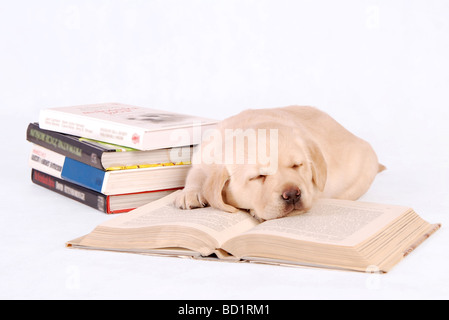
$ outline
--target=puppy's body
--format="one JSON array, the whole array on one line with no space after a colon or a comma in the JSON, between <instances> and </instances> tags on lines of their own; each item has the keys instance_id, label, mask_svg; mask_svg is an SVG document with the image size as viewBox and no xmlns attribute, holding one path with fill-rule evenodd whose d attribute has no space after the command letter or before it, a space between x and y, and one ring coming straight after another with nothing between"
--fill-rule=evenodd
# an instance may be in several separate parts
<instances>
[{"instance_id":1,"label":"puppy's body","mask_svg":"<svg viewBox=\"0 0 449 320\"><path fill-rule=\"evenodd\" d=\"M212 140L202 144L202 150L226 150L226 130L243 133L248 129L258 133L257 141L263 133L275 129L278 135L276 143L277 153L277 169L273 172L266 172L266 162L263 166L259 158L254 162L224 161L194 164L188 175L185 188L176 200L176 205L181 208L188 209L210 205L219 209L231 212L241 209L250 210L253 215L260 219L266 220L285 216L295 209L304 212L310 209L317 198L330 198L356 200L368 190L378 172L385 168L379 163L375 152L367 142L353 135L327 114L315 108L292 106L283 108L248 110L222 121L218 127L222 141ZM244 157L249 158L250 149L255 147L249 141L245 146ZM275 145L272 140L266 147L267 151Z\"/></svg>"}]
</instances>

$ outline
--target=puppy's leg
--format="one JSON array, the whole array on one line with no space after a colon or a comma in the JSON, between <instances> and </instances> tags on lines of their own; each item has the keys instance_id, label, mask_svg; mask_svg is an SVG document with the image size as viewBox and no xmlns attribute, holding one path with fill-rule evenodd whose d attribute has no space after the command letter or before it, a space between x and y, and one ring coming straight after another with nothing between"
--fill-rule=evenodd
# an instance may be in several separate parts
<instances>
[{"instance_id":1,"label":"puppy's leg","mask_svg":"<svg viewBox=\"0 0 449 320\"><path fill-rule=\"evenodd\" d=\"M191 209L205 207L208 205L207 201L202 193L202 186L204 185L206 178L205 174L201 167L197 167L193 166L190 171L187 177L186 182L185 188L181 192L175 199L175 206L182 209Z\"/></svg>"}]
</instances>

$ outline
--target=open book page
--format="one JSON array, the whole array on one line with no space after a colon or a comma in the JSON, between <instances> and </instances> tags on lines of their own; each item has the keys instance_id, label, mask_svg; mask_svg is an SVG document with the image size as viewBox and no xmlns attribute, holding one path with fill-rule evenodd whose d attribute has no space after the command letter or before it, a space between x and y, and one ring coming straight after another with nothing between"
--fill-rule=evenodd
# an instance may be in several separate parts
<instances>
[{"instance_id":1,"label":"open book page","mask_svg":"<svg viewBox=\"0 0 449 320\"><path fill-rule=\"evenodd\" d=\"M246 231L259 224L258 222L248 214L244 212L230 213L214 209L209 207L191 210L182 210L174 207L173 202L176 196L181 191L178 191L164 198L139 208L121 216L108 221L100 225L101 227L120 228L132 229L133 228L143 228L147 227L172 225L190 227L200 230L206 233L216 240L219 246L230 238Z\"/></svg>"},{"instance_id":2,"label":"open book page","mask_svg":"<svg viewBox=\"0 0 449 320\"><path fill-rule=\"evenodd\" d=\"M198 252L183 248L171 248L171 247L156 249L127 249L109 248L90 246L83 246L83 239L87 236L83 236L69 241L66 243L66 247L71 248L79 248L84 249L109 251L120 252L135 253L149 255L156 255L165 256L167 255L181 257L194 257L198 258L202 255Z\"/></svg>"},{"instance_id":3,"label":"open book page","mask_svg":"<svg viewBox=\"0 0 449 320\"><path fill-rule=\"evenodd\" d=\"M254 233L275 235L299 240L344 246L354 246L368 238L385 227L410 209L405 207L339 200L322 199L307 213L298 215L294 215L279 219L267 221L246 233Z\"/></svg>"}]
</instances>

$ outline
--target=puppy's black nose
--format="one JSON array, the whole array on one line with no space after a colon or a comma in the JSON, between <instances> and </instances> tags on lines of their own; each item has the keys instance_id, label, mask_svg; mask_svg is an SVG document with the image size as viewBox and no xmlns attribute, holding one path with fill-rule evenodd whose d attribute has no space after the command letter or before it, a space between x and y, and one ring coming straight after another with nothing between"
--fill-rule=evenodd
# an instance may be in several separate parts
<instances>
[{"instance_id":1,"label":"puppy's black nose","mask_svg":"<svg viewBox=\"0 0 449 320\"><path fill-rule=\"evenodd\" d=\"M301 196L301 192L298 187L293 187L285 190L282 194L282 199L286 202L290 204L295 204L300 200Z\"/></svg>"}]
</instances>

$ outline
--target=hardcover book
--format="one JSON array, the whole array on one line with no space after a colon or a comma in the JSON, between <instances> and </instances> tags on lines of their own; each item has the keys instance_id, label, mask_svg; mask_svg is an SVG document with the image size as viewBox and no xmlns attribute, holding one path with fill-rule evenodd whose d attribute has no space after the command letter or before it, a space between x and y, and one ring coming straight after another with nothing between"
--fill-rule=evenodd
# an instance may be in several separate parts
<instances>
[{"instance_id":1,"label":"hardcover book","mask_svg":"<svg viewBox=\"0 0 449 320\"><path fill-rule=\"evenodd\" d=\"M42 129L93 139L142 150L150 150L200 144L202 132L215 126L217 120L134 106L117 103L104 103L100 104L44 109L40 113L39 123Z\"/></svg>"},{"instance_id":2,"label":"hardcover book","mask_svg":"<svg viewBox=\"0 0 449 320\"><path fill-rule=\"evenodd\" d=\"M158 190L154 191L129 194L116 195L108 196L100 193L69 182L38 171L33 169L32 172L32 181L36 184L66 197L72 199L103 212L109 214L128 212L156 200L162 198L179 189Z\"/></svg>"},{"instance_id":3,"label":"hardcover book","mask_svg":"<svg viewBox=\"0 0 449 320\"><path fill-rule=\"evenodd\" d=\"M105 171L131 169L159 166L174 164L190 164L193 151L193 147L189 146L143 151L84 138L41 129L37 123L32 123L28 125L27 134L27 140L40 146L96 168Z\"/></svg>"},{"instance_id":4,"label":"hardcover book","mask_svg":"<svg viewBox=\"0 0 449 320\"><path fill-rule=\"evenodd\" d=\"M33 145L29 161L30 167L34 169L48 174L57 178L65 180L106 195L113 195L134 193L177 188L183 187L190 165L175 165L158 167L110 171L106 172L73 159L62 155L37 145Z\"/></svg>"},{"instance_id":5,"label":"hardcover book","mask_svg":"<svg viewBox=\"0 0 449 320\"><path fill-rule=\"evenodd\" d=\"M187 211L174 208L173 203L178 191L166 197L99 225L91 233L68 242L67 247L74 248L115 251L145 254L190 257L200 259L222 259L239 262L251 262L284 265L317 267L367 272L370 271L387 272L440 228L440 224L431 224L422 219L414 210L408 207L340 200L320 200L308 213L291 215L286 217L260 223L246 212L226 213L209 207Z\"/></svg>"}]
</instances>

